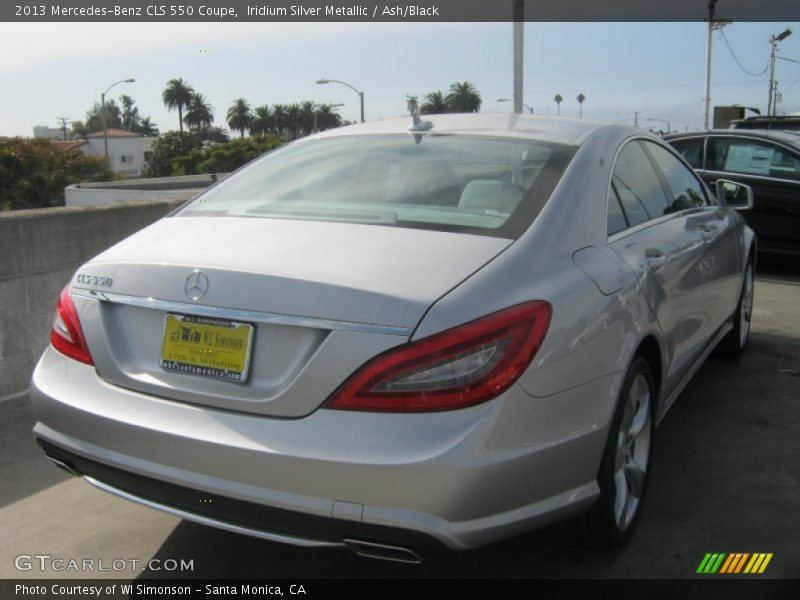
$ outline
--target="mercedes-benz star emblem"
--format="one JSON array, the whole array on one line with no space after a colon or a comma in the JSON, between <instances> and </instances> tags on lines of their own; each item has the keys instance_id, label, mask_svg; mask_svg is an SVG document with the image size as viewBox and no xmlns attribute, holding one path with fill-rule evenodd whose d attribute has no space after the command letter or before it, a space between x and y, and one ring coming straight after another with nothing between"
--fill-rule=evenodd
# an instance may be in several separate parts
<instances>
[{"instance_id":1,"label":"mercedes-benz star emblem","mask_svg":"<svg viewBox=\"0 0 800 600\"><path fill-rule=\"evenodd\" d=\"M209 286L209 282L208 278L204 272L196 268L188 277L185 284L185 292L188 298L194 301L197 301L204 297L208 290Z\"/></svg>"}]
</instances>

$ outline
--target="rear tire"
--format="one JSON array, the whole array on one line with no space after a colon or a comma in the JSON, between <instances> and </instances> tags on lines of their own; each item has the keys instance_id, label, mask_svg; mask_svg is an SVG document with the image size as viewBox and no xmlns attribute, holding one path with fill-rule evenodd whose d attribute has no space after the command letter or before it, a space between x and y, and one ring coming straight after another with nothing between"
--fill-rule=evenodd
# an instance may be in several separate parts
<instances>
[{"instance_id":1,"label":"rear tire","mask_svg":"<svg viewBox=\"0 0 800 600\"><path fill-rule=\"evenodd\" d=\"M586 512L565 523L564 530L568 537L584 546L599 549L613 549L623 546L631 536L638 522L647 487L653 438L656 391L651 366L642 358L637 356L627 371L614 416L598 474L600 495L596 503Z\"/></svg>"},{"instance_id":2,"label":"rear tire","mask_svg":"<svg viewBox=\"0 0 800 600\"><path fill-rule=\"evenodd\" d=\"M723 351L730 356L736 357L741 356L745 349L749 338L750 324L752 316L754 292L754 274L753 261L748 259L737 309L732 317L733 328L723 339L720 346Z\"/></svg>"}]
</instances>

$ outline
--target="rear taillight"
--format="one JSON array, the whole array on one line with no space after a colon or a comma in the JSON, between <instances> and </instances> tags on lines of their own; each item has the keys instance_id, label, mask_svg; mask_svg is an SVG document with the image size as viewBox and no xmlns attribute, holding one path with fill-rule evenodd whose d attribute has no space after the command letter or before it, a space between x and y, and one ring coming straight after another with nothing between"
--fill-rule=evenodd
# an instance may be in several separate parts
<instances>
[{"instance_id":1,"label":"rear taillight","mask_svg":"<svg viewBox=\"0 0 800 600\"><path fill-rule=\"evenodd\" d=\"M56 312L51 333L51 343L54 348L63 354L78 361L90 365L94 364L86 343L75 307L71 299L68 286L62 290Z\"/></svg>"},{"instance_id":2,"label":"rear taillight","mask_svg":"<svg viewBox=\"0 0 800 600\"><path fill-rule=\"evenodd\" d=\"M551 306L545 301L535 301L511 307L466 324L390 350L366 363L331 396L324 407L346 410L407 412L448 410L466 407L490 400L509 388L528 367L540 346L550 324Z\"/></svg>"}]
</instances>

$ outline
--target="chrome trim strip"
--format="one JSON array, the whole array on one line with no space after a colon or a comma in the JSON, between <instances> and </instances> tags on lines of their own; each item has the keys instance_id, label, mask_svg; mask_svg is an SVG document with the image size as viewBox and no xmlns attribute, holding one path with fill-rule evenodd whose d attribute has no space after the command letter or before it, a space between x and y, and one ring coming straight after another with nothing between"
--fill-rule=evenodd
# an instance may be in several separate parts
<instances>
[{"instance_id":1,"label":"chrome trim strip","mask_svg":"<svg viewBox=\"0 0 800 600\"><path fill-rule=\"evenodd\" d=\"M155 502L126 492L97 480L84 474L83 479L93 486L105 492L136 503L171 514L180 518L231 532L296 546L320 548L345 548L345 543L327 541L268 532L238 525L192 513L173 507Z\"/></svg>"},{"instance_id":2,"label":"chrome trim strip","mask_svg":"<svg viewBox=\"0 0 800 600\"><path fill-rule=\"evenodd\" d=\"M423 561L422 557L411 549L403 547L377 543L354 539L346 538L344 541L345 546L357 555L363 557L407 564L421 564ZM387 553L392 554L396 556L387 555Z\"/></svg>"},{"instance_id":3,"label":"chrome trim strip","mask_svg":"<svg viewBox=\"0 0 800 600\"><path fill-rule=\"evenodd\" d=\"M253 322L334 330L339 330L363 333L371 333L409 337L412 332L411 328L331 320L245 310L224 308L119 294L103 291L74 287L70 290L72 294L97 300L176 313L211 317L236 321Z\"/></svg>"}]
</instances>

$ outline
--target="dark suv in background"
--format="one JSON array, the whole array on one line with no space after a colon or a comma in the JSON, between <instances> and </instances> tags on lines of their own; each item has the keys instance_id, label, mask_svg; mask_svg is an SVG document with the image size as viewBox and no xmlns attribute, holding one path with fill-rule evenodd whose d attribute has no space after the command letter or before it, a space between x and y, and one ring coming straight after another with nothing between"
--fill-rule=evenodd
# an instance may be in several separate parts
<instances>
[{"instance_id":1,"label":"dark suv in background","mask_svg":"<svg viewBox=\"0 0 800 600\"><path fill-rule=\"evenodd\" d=\"M663 136L665 140L672 144L711 187L717 179L727 179L749 185L753 188L754 202L752 210L743 212L743 216L758 236L759 251L800 254L800 132L771 130L725 129Z\"/></svg>"},{"instance_id":2,"label":"dark suv in background","mask_svg":"<svg viewBox=\"0 0 800 600\"><path fill-rule=\"evenodd\" d=\"M732 121L731 128L738 129L783 130L800 131L800 116L755 116L744 119Z\"/></svg>"}]
</instances>

